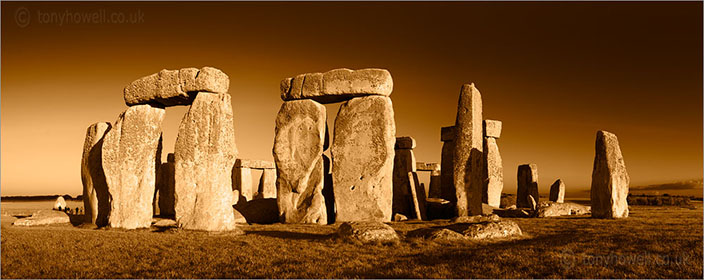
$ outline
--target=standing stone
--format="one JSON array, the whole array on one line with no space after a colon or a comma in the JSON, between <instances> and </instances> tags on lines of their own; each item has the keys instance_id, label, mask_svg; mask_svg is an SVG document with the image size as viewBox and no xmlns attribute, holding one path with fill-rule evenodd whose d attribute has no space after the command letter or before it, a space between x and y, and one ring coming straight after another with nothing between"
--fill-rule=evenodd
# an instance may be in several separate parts
<instances>
[{"instance_id":1,"label":"standing stone","mask_svg":"<svg viewBox=\"0 0 704 280\"><path fill-rule=\"evenodd\" d=\"M503 171L502 160L495 137L484 137L484 151L485 159L483 201L493 207L500 207L501 194L503 189Z\"/></svg>"},{"instance_id":2,"label":"standing stone","mask_svg":"<svg viewBox=\"0 0 704 280\"><path fill-rule=\"evenodd\" d=\"M408 183L407 188L410 190L413 207L413 212L415 217L419 220L427 220L426 211L426 193L423 186L419 183L418 177L416 172L408 172L407 175L408 179Z\"/></svg>"},{"instance_id":3,"label":"standing stone","mask_svg":"<svg viewBox=\"0 0 704 280\"><path fill-rule=\"evenodd\" d=\"M407 216L412 213L411 202L411 194L409 190L408 172L416 172L417 168L416 161L412 148L415 147L415 140L410 137L397 137L396 139L393 170L393 198L392 209L393 213L398 213Z\"/></svg>"},{"instance_id":4,"label":"standing stone","mask_svg":"<svg viewBox=\"0 0 704 280\"><path fill-rule=\"evenodd\" d=\"M331 161L328 156L322 155L323 160L324 182L323 189L322 193L324 197L326 207L328 222L329 225L335 223L335 202L334 195L332 174Z\"/></svg>"},{"instance_id":5,"label":"standing stone","mask_svg":"<svg viewBox=\"0 0 704 280\"><path fill-rule=\"evenodd\" d=\"M440 164L435 164L436 169L431 171L428 196L431 197L436 198L440 198L441 196L441 173Z\"/></svg>"},{"instance_id":6,"label":"standing stone","mask_svg":"<svg viewBox=\"0 0 704 280\"><path fill-rule=\"evenodd\" d=\"M551 185L550 192L550 198L549 196L550 201L554 202L563 203L564 201L565 190L565 186L564 182L560 179L558 179Z\"/></svg>"},{"instance_id":7,"label":"standing stone","mask_svg":"<svg viewBox=\"0 0 704 280\"><path fill-rule=\"evenodd\" d=\"M481 215L482 211L483 167L483 147L482 102L480 93L473 84L464 84L461 90L458 105L455 129L453 171L454 184L456 189L456 204L458 216Z\"/></svg>"},{"instance_id":8,"label":"standing stone","mask_svg":"<svg viewBox=\"0 0 704 280\"><path fill-rule=\"evenodd\" d=\"M270 198L277 198L276 181L277 177L276 176L276 169L266 168L268 169L263 169L260 179L257 193L255 198L260 198L258 199L265 198L263 199Z\"/></svg>"},{"instance_id":9,"label":"standing stone","mask_svg":"<svg viewBox=\"0 0 704 280\"><path fill-rule=\"evenodd\" d=\"M536 164L525 164L518 167L517 183L517 195L516 204L518 208L523 208L530 207L530 201L529 196L534 197L536 204L539 200L538 183L538 172Z\"/></svg>"},{"instance_id":10,"label":"standing stone","mask_svg":"<svg viewBox=\"0 0 704 280\"><path fill-rule=\"evenodd\" d=\"M102 148L105 134L111 127L110 123L103 122L95 123L88 127L84 143L81 169L81 173L83 188L84 213L86 222L101 226L107 225L110 205L106 180L102 164Z\"/></svg>"},{"instance_id":11,"label":"standing stone","mask_svg":"<svg viewBox=\"0 0 704 280\"><path fill-rule=\"evenodd\" d=\"M286 101L281 107L277 116L273 153L277 171L277 179L276 183L278 192L277 199L280 221L286 223L308 223L327 224L327 214L326 207L322 192L324 179L322 154L325 135L326 111L324 106L312 100Z\"/></svg>"},{"instance_id":12,"label":"standing stone","mask_svg":"<svg viewBox=\"0 0 704 280\"><path fill-rule=\"evenodd\" d=\"M160 215L169 216L175 215L175 167L175 156L172 152L167 155L167 162L161 164L159 171L159 178L157 187L159 194L158 204L160 212Z\"/></svg>"},{"instance_id":13,"label":"standing stone","mask_svg":"<svg viewBox=\"0 0 704 280\"><path fill-rule=\"evenodd\" d=\"M629 188L630 178L627 172L617 137L615 134L604 131L598 131L596 139L594 164L593 169L591 187L591 197L592 217L599 218L627 218L629 213L627 199Z\"/></svg>"},{"instance_id":14,"label":"standing stone","mask_svg":"<svg viewBox=\"0 0 704 280\"><path fill-rule=\"evenodd\" d=\"M387 222L391 220L392 214L393 186L393 170L395 130L394 114L391 99L383 96L369 96L351 99L341 106L335 121L333 142L331 150L333 161L333 182L336 205L336 222L355 221L368 221Z\"/></svg>"},{"instance_id":15,"label":"standing stone","mask_svg":"<svg viewBox=\"0 0 704 280\"><path fill-rule=\"evenodd\" d=\"M441 186L440 197L454 204L456 201L456 192L454 182L454 170L453 163L454 155L453 157L454 149L454 126L449 127L443 127L441 130L441 139L443 143L441 155Z\"/></svg>"},{"instance_id":16,"label":"standing stone","mask_svg":"<svg viewBox=\"0 0 704 280\"><path fill-rule=\"evenodd\" d=\"M237 166L239 164L235 164L232 171L232 180L234 185L233 189L239 191L241 197L242 197L247 201L254 199L254 189L252 175L252 171L249 167Z\"/></svg>"},{"instance_id":17,"label":"standing stone","mask_svg":"<svg viewBox=\"0 0 704 280\"><path fill-rule=\"evenodd\" d=\"M120 115L115 124L106 134L103 141L102 156L102 162L109 194L111 198L109 218L109 225L114 228L121 228L130 229L150 227L153 213L152 203L156 180L156 159L161 157L160 151L161 131L165 110L147 105L136 105L129 108Z\"/></svg>"},{"instance_id":18,"label":"standing stone","mask_svg":"<svg viewBox=\"0 0 704 280\"><path fill-rule=\"evenodd\" d=\"M233 123L233 115L230 95L225 93L218 94L206 92L199 92L190 108L184 117L180 125L175 147L175 217L180 228L211 231L234 230L235 222L232 207L232 190L231 171L237 155Z\"/></svg>"}]
</instances>

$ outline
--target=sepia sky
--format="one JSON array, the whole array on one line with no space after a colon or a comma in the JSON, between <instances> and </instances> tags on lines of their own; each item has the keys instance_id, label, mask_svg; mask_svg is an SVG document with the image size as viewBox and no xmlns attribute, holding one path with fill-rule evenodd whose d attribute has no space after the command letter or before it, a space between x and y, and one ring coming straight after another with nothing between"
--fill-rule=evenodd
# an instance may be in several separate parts
<instances>
[{"instance_id":1,"label":"sepia sky","mask_svg":"<svg viewBox=\"0 0 704 280\"><path fill-rule=\"evenodd\" d=\"M1 195L81 194L80 163L86 128L96 121L114 121L126 107L121 93L125 85L138 78L169 68L214 66L229 74L238 149L241 158L273 160L274 119L282 102L279 95L279 80L302 73L324 71L344 67L354 69L373 67L389 69L394 79L393 101L397 135L415 137L417 161L440 162L440 127L454 124L459 91L463 83L474 82L483 95L484 119L503 120L503 131L498 143L504 166L504 192L515 193L517 165L528 163L538 164L540 193L547 195L550 184L560 177L566 183L567 195L587 197L591 179L596 131L603 129L617 134L633 187L702 178L702 2L658 3L591 2L587 3L523 2L502 3L456 2L432 3L226 3L222 2L200 3L30 3L2 2L0 124L1 128ZM188 107L168 107L164 124L164 152L172 152L180 120ZM339 104L327 106L331 129Z\"/></svg>"}]
</instances>

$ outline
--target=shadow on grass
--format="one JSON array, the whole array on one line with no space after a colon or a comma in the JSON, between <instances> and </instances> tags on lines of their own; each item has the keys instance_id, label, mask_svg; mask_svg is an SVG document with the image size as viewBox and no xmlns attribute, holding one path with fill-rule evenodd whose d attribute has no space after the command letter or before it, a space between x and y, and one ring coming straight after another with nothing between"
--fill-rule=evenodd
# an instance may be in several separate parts
<instances>
[{"instance_id":1,"label":"shadow on grass","mask_svg":"<svg viewBox=\"0 0 704 280\"><path fill-rule=\"evenodd\" d=\"M247 235L252 234L264 236L280 238L285 239L308 240L324 240L333 238L336 234L320 234L306 233L283 231L247 231L246 233Z\"/></svg>"}]
</instances>

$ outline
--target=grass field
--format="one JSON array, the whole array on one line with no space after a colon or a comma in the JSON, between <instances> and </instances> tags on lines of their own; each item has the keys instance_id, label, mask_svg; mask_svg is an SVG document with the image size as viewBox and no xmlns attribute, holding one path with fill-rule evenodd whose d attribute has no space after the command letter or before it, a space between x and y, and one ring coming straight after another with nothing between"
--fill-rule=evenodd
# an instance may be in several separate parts
<instances>
[{"instance_id":1,"label":"grass field","mask_svg":"<svg viewBox=\"0 0 704 280\"><path fill-rule=\"evenodd\" d=\"M510 219L520 224L525 236L519 239L491 242L438 242L406 237L396 245L364 245L337 239L334 235L337 225L242 225L243 234L198 232L178 230L95 230L78 228L67 224L26 228L11 226L11 220L3 215L1 234L1 278L698 278L702 279L702 203L697 201L694 209L666 206L631 206L631 217L621 220L597 220L586 216L532 219ZM402 235L413 229L445 224L449 221L393 223L393 227Z\"/></svg>"}]
</instances>

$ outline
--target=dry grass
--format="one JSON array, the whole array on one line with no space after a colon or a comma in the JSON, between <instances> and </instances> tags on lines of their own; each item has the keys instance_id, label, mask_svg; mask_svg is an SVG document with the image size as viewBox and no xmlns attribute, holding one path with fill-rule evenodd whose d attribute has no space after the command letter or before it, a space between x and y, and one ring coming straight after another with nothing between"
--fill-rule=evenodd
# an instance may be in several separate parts
<instances>
[{"instance_id":1,"label":"dry grass","mask_svg":"<svg viewBox=\"0 0 704 280\"><path fill-rule=\"evenodd\" d=\"M171 230L88 230L66 225L27 228L13 227L3 216L1 255L1 278L593 278L702 278L702 203L695 203L696 210L673 207L633 206L630 218L623 220L599 220L583 217L528 219L512 219L520 225L526 236L522 238L491 243L473 242L448 243L409 238L395 245L364 245L347 242L334 238L335 225L324 226L304 225L260 225L242 226L244 235ZM417 228L445 224L446 220L420 223L394 223L393 227L402 234Z\"/></svg>"}]
</instances>

